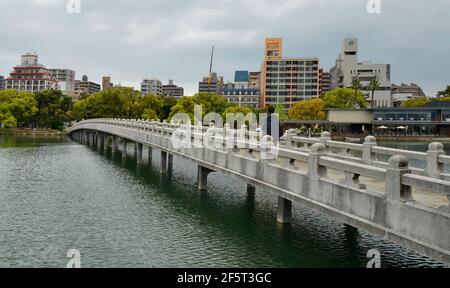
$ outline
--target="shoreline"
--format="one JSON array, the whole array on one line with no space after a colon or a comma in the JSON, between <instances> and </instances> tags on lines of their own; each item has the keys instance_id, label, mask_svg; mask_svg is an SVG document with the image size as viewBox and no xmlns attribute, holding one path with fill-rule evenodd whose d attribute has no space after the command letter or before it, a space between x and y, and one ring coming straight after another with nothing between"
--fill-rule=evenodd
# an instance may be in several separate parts
<instances>
[{"instance_id":1,"label":"shoreline","mask_svg":"<svg viewBox=\"0 0 450 288\"><path fill-rule=\"evenodd\" d=\"M2 135L15 136L62 136L66 135L66 131L61 131L50 129L41 129L35 128L37 129L29 128L0 128L0 136Z\"/></svg>"}]
</instances>

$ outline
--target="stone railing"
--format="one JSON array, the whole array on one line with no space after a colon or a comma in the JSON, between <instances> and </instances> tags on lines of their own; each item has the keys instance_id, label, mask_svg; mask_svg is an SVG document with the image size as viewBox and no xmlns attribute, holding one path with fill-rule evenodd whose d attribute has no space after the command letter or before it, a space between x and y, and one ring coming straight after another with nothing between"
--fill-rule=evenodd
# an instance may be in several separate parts
<instances>
[{"instance_id":1,"label":"stone railing","mask_svg":"<svg viewBox=\"0 0 450 288\"><path fill-rule=\"evenodd\" d=\"M415 174L432 177L437 179L450 180L450 173L445 170L445 165L450 164L450 156L445 155L443 144L436 142L430 143L427 152L422 152L390 148L378 146L375 137L371 136L366 137L364 143L360 144L332 141L329 132L323 132L320 138L315 138L297 137L294 130L288 130L285 136L287 145L291 148L303 151L308 151L313 143L321 143L325 145L329 154L349 161L356 162L383 168L388 167L388 163L389 157L396 156L403 156L410 161L416 161L421 162L423 167L410 167L411 171Z\"/></svg>"}]
</instances>

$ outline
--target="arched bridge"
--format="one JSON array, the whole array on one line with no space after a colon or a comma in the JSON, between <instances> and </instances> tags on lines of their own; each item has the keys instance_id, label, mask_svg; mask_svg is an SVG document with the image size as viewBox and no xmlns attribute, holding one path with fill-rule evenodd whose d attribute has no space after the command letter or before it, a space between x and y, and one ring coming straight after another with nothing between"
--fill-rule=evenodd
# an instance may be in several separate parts
<instances>
[{"instance_id":1,"label":"arched bridge","mask_svg":"<svg viewBox=\"0 0 450 288\"><path fill-rule=\"evenodd\" d=\"M152 148L161 152L161 172L165 173L172 165L174 155L194 161L198 166L198 188L204 191L207 187L207 177L210 172L218 172L237 177L247 182L249 193L254 193L254 188L259 187L278 196L278 211L277 220L283 224L291 221L292 203L298 203L328 215L340 221L396 243L406 248L448 264L450 263L450 174L446 173L445 166L450 164L450 156L446 156L441 143L431 143L428 152L419 152L387 148L378 146L374 137L367 137L363 145L332 141L327 131L319 138L305 138L296 136L295 131L289 130L283 137L280 145L275 147L268 136L262 137L260 133L247 131L245 124L240 130L235 130L226 125L222 128L185 125L164 122L114 119L94 119L78 122L68 130L72 140L103 150L111 147L113 153L121 150L125 158L127 145L133 143L137 162L142 165L144 146L148 149L148 158L152 156Z\"/></svg>"}]
</instances>

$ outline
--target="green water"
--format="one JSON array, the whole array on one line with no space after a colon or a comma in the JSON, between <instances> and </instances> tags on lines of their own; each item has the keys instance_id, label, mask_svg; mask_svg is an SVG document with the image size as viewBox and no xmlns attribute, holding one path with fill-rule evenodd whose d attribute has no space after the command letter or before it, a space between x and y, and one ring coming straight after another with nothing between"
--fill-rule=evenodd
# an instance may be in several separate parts
<instances>
[{"instance_id":1,"label":"green water","mask_svg":"<svg viewBox=\"0 0 450 288\"><path fill-rule=\"evenodd\" d=\"M293 224L282 226L276 223L276 200L274 196L258 189L254 198L247 196L245 182L217 173L210 174L207 193L199 193L196 187L196 166L191 162L175 157L173 171L164 177L159 174L159 155L155 149L152 163L138 167L130 155L124 162L119 153L112 158L111 151L101 154L65 138L31 138L0 136L0 267L65 267L70 258L65 257L69 248L81 251L81 267L365 267L369 259L365 256L368 250L376 248L381 251L381 267L437 267L441 264L343 224L298 205L293 206Z\"/></svg>"}]
</instances>

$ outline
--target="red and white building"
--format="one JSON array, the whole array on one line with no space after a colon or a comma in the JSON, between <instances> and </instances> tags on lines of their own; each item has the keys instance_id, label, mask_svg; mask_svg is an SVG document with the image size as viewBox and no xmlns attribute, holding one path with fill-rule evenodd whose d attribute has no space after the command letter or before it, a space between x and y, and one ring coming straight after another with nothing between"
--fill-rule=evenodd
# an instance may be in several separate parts
<instances>
[{"instance_id":1,"label":"red and white building","mask_svg":"<svg viewBox=\"0 0 450 288\"><path fill-rule=\"evenodd\" d=\"M13 90L34 92L58 88L58 80L52 77L50 70L45 67L38 62L38 55L33 53L28 53L21 56L21 64L17 66L13 67L13 72L11 72L9 77L5 79L5 89L9 89Z\"/></svg>"}]
</instances>

